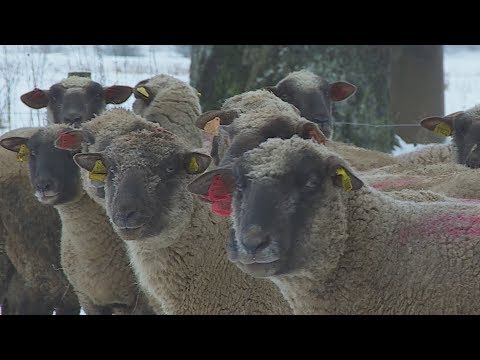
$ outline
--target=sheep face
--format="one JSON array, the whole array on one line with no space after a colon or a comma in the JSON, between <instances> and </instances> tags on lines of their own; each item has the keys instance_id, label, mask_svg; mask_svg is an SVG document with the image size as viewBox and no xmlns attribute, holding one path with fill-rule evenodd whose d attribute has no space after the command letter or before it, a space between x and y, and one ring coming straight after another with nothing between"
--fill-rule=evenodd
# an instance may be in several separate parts
<instances>
[{"instance_id":1,"label":"sheep face","mask_svg":"<svg viewBox=\"0 0 480 360\"><path fill-rule=\"evenodd\" d=\"M74 152L59 149L54 146L54 141L66 127L62 126L44 128L39 130L29 138L6 138L2 140L1 145L11 151L19 152L22 145L26 146L28 150L25 160L28 160L30 180L36 197L42 203L50 205L55 205L67 203L76 199L80 196L81 192L80 176L78 167L74 163L73 158Z\"/></svg>"},{"instance_id":2,"label":"sheep face","mask_svg":"<svg viewBox=\"0 0 480 360\"><path fill-rule=\"evenodd\" d=\"M185 189L187 183L192 179L193 175L205 171L211 161L209 156L188 151L183 145L175 140L172 134L160 128L157 132L145 130L133 132L119 137L113 140L102 153L77 154L75 158L76 164L91 172L96 162L100 160L106 168L104 188L107 214L110 218L116 232L125 240L138 240L147 239L160 235L165 239L165 246L171 245L170 239L177 238L179 232L189 225L188 220L193 210L193 202L191 196Z\"/></svg>"},{"instance_id":3,"label":"sheep face","mask_svg":"<svg viewBox=\"0 0 480 360\"><path fill-rule=\"evenodd\" d=\"M346 82L340 82L330 83L318 76L308 71L300 71L292 73L283 79L275 86L266 88L284 101L294 105L300 112L303 117L318 124L325 135L330 139L332 135L334 120L332 114L332 102L343 101L356 92L356 86Z\"/></svg>"},{"instance_id":4,"label":"sheep face","mask_svg":"<svg viewBox=\"0 0 480 360\"><path fill-rule=\"evenodd\" d=\"M314 251L316 257L325 258L326 263L331 264L328 247L335 234L330 233L332 218L331 211L342 204L339 200L340 194L347 185L342 182L342 178L349 177L348 191L359 189L363 185L339 158L333 155L321 157L315 147L320 147L310 141L294 138L289 140L271 139L237 159L231 168L219 168L204 174L189 185L189 189L198 194L207 193L213 181L221 182L232 197L232 205L233 231L227 245L228 258L243 271L255 277L266 277L291 273L302 269ZM318 240L310 238L318 234L314 228L325 228L325 236ZM295 147L281 146L290 143L300 145ZM322 244L310 245L320 240Z\"/></svg>"},{"instance_id":5,"label":"sheep face","mask_svg":"<svg viewBox=\"0 0 480 360\"><path fill-rule=\"evenodd\" d=\"M442 117L429 117L422 120L421 125L425 128L440 134L447 136L452 135L456 147L457 157L457 163L465 165L471 168L480 168L480 121L477 114L472 111L461 111Z\"/></svg>"},{"instance_id":6,"label":"sheep face","mask_svg":"<svg viewBox=\"0 0 480 360\"><path fill-rule=\"evenodd\" d=\"M118 104L122 103L128 99L132 92L132 88L127 86L119 86L103 87L98 83L88 79L84 79L73 86L69 83L61 82L53 85L47 90L35 89L22 95L21 99L23 103L32 108L37 109L47 107L49 123L62 124L67 124L73 127L78 127L84 122L101 113L105 110L106 104Z\"/></svg>"}]
</instances>

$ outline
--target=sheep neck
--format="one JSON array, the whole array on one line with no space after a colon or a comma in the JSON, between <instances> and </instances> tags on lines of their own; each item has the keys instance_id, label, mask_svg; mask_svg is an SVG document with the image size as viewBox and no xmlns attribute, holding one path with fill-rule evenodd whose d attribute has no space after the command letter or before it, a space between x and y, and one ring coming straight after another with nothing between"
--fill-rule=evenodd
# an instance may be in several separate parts
<instances>
[{"instance_id":1,"label":"sheep neck","mask_svg":"<svg viewBox=\"0 0 480 360\"><path fill-rule=\"evenodd\" d=\"M128 241L127 244L134 268L141 283L161 304L166 314L264 314L273 312L272 307L278 310L284 304L283 314L288 312L288 306L273 285L264 280L254 279L243 273L228 261L225 246L230 225L229 221L212 213L206 204L195 198L191 217L183 230L178 232L178 241L167 247L159 245L160 235L150 240ZM270 291L269 296L265 296L265 291Z\"/></svg>"}]
</instances>

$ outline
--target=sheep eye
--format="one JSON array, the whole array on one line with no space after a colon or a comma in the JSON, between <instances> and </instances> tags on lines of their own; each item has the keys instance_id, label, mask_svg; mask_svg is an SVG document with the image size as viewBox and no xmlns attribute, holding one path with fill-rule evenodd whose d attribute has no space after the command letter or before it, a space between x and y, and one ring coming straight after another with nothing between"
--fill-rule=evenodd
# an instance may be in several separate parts
<instances>
[{"instance_id":1,"label":"sheep eye","mask_svg":"<svg viewBox=\"0 0 480 360\"><path fill-rule=\"evenodd\" d=\"M315 189L319 185L319 181L318 178L314 177L311 177L305 184L305 188L310 189Z\"/></svg>"},{"instance_id":2,"label":"sheep eye","mask_svg":"<svg viewBox=\"0 0 480 360\"><path fill-rule=\"evenodd\" d=\"M175 170L176 169L172 166L168 167L164 170L168 173L173 173Z\"/></svg>"},{"instance_id":3,"label":"sheep eye","mask_svg":"<svg viewBox=\"0 0 480 360\"><path fill-rule=\"evenodd\" d=\"M282 100L287 102L292 98L287 94L282 94L280 97Z\"/></svg>"}]
</instances>

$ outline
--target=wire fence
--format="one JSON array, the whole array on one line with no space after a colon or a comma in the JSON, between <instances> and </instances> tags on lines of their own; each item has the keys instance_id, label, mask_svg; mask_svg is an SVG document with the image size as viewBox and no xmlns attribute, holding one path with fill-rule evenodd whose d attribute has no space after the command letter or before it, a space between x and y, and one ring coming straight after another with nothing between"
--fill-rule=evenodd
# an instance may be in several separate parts
<instances>
[{"instance_id":1,"label":"wire fence","mask_svg":"<svg viewBox=\"0 0 480 360\"><path fill-rule=\"evenodd\" d=\"M376 128L389 127L419 127L422 125L418 124L375 124L361 123L341 122L335 122L334 125L348 125L363 126Z\"/></svg>"}]
</instances>

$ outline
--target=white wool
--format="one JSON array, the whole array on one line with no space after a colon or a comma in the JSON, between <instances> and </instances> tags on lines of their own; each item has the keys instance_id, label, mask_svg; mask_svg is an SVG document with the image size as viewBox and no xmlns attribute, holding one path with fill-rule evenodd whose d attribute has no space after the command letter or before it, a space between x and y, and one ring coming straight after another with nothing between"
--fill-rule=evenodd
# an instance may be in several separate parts
<instances>
[{"instance_id":1,"label":"white wool","mask_svg":"<svg viewBox=\"0 0 480 360\"><path fill-rule=\"evenodd\" d=\"M65 88L80 87L84 87L88 85L92 80L89 78L75 76L71 76L62 80L61 83Z\"/></svg>"},{"instance_id":2,"label":"white wool","mask_svg":"<svg viewBox=\"0 0 480 360\"><path fill-rule=\"evenodd\" d=\"M279 84L284 81L289 80L289 81L293 80L301 87L307 89L318 89L318 88L322 82L326 82L317 75L307 70L301 70L299 71L293 72L288 75L277 84Z\"/></svg>"}]
</instances>

